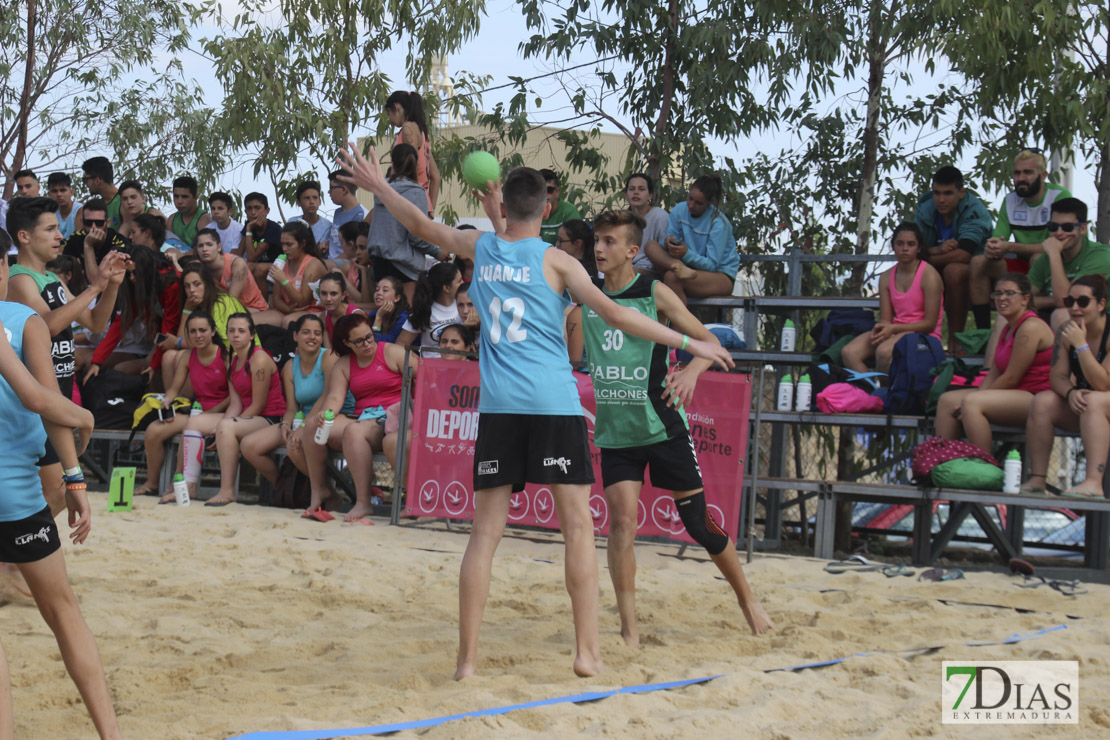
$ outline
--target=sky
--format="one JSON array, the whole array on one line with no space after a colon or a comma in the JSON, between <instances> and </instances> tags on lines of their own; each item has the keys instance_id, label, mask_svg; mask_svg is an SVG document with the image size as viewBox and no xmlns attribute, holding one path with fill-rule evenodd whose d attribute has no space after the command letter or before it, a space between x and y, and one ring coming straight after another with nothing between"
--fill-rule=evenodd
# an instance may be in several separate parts
<instances>
[{"instance_id":1,"label":"sky","mask_svg":"<svg viewBox=\"0 0 1110 740\"><path fill-rule=\"evenodd\" d=\"M552 67L540 61L523 59L517 50L519 43L531 35L513 0L487 0L487 17L483 19L478 35L447 61L452 75L464 71L478 75L490 75L492 87L508 82L508 75L528 77L552 71ZM198 53L187 53L182 59L186 77L197 80L197 89L204 91L207 104L215 106L221 101L220 86L208 61ZM730 156L741 160L749 154L760 151L777 151L782 147L780 135L770 133L731 143L721 141L711 142L711 148L719 157ZM256 190L267 194L274 203L277 199L270 181L255 179L247 166L226 174L222 179L222 188L243 193ZM1079 158L1071 187L1073 194L1085 201L1093 212L1097 201L1094 167ZM562 117L552 114L569 107L566 95L554 80L539 84L544 104L537 117L546 120ZM409 89L413 86L405 79L404 49L396 49L380 59L381 68L394 82L394 89ZM499 102L508 102L514 90L507 88L483 95L483 106L487 111ZM918 93L938 80L927 75L923 67L912 71ZM987 190L978 193L991 208L997 208L1006 192ZM953 163L967 170L972 164L972 158L968 158ZM576 64L591 61L586 55L579 55L568 64ZM296 208L283 203L285 216L294 215ZM274 12L270 22L280 23L280 15ZM325 204L325 210L332 210L331 204ZM1052 177L1053 181L1060 182L1061 177Z\"/></svg>"}]
</instances>

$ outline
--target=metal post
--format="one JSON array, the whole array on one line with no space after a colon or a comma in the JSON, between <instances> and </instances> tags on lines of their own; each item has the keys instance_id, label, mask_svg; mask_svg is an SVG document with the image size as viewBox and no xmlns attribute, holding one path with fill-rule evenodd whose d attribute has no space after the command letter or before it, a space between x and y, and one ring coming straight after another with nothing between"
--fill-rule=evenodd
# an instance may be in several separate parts
<instances>
[{"instance_id":1,"label":"metal post","mask_svg":"<svg viewBox=\"0 0 1110 740\"><path fill-rule=\"evenodd\" d=\"M763 391L765 370L761 363L758 368L758 387L755 414L754 427L749 436L749 443L750 451L748 455L750 475L749 496L742 498L742 512L746 512L747 564L752 563L755 534L755 505L756 493L759 475L761 424L761 414L763 402ZM742 515L742 521L746 520Z\"/></svg>"},{"instance_id":2,"label":"metal post","mask_svg":"<svg viewBox=\"0 0 1110 740\"><path fill-rule=\"evenodd\" d=\"M403 387L399 414L398 443L394 476L391 516L391 524L395 525L399 524L401 505L401 493L403 482L403 473L407 460L407 448L406 441L409 419L409 406L411 398L411 391L412 369L410 365L410 357L413 350L412 346L405 346L405 359L403 369Z\"/></svg>"}]
</instances>

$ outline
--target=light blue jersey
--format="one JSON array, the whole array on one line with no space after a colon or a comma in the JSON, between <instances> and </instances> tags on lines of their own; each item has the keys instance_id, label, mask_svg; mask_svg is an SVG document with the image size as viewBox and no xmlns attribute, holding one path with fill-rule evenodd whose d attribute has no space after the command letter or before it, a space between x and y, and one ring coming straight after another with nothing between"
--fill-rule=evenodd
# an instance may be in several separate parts
<instances>
[{"instance_id":1,"label":"light blue jersey","mask_svg":"<svg viewBox=\"0 0 1110 740\"><path fill-rule=\"evenodd\" d=\"M551 246L536 237L508 243L492 233L483 233L476 242L473 279L469 294L481 319L480 365L481 377L479 412L560 416L579 416L583 414L575 382L569 365L567 347L563 334L564 312L570 304L569 299L554 292L543 275L544 254Z\"/></svg>"},{"instance_id":2,"label":"light blue jersey","mask_svg":"<svg viewBox=\"0 0 1110 740\"><path fill-rule=\"evenodd\" d=\"M3 462L0 466L0 521L18 521L37 514L46 506L36 462L44 455L47 436L40 417L26 409L8 383L0 377L0 437L0 447L3 451ZM3 323L6 336L20 360L26 362L23 353L23 334L26 321L37 312L23 304L0 301L0 319Z\"/></svg>"}]
</instances>

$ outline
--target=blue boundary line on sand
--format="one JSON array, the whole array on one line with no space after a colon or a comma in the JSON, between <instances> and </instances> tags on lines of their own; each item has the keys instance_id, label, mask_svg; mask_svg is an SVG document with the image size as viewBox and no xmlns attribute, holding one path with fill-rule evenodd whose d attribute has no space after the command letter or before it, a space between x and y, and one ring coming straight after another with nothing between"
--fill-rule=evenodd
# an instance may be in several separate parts
<instances>
[{"instance_id":1,"label":"blue boundary line on sand","mask_svg":"<svg viewBox=\"0 0 1110 740\"><path fill-rule=\"evenodd\" d=\"M431 727L466 718L503 715L514 711L564 703L584 703L624 694L637 694L678 688L707 683L727 674L719 674L713 676L650 684L638 685L609 690L589 692L426 719L347 729L251 732L235 736L228 740L328 740L339 737L376 735ZM943 645L902 650L864 652L825 661L779 668L765 669L765 673L811 669L836 665L853 658L885 654L894 654L918 652L940 649ZM1065 624L1024 634L1016 633L999 641L976 641L961 644L973 647L990 645L1011 644L1067 629Z\"/></svg>"}]
</instances>

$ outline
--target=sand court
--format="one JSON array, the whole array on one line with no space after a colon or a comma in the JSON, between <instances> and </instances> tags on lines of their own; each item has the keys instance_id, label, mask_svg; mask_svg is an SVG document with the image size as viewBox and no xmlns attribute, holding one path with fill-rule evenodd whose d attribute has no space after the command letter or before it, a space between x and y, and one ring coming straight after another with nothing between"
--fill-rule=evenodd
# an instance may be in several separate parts
<instances>
[{"instance_id":1,"label":"sand court","mask_svg":"<svg viewBox=\"0 0 1110 740\"><path fill-rule=\"evenodd\" d=\"M299 512L238 505L219 510L158 505L142 498L131 513L105 514L107 494L93 492L94 530L88 546L64 545L70 577L98 643L124 734L129 738L222 739L246 733L348 728L411 721L601 690L725 674L710 683L578 704L561 703L403 732L398 737L463 738L588 735L610 737L754 736L760 738L966 736L968 729L940 724L941 660L1079 660L1079 725L975 727L976 737L1093 737L1110 733L1110 587L1088 583L1088 594L1069 598L1047 588L1018 589L1015 576L970 572L965 580L931 583L876 573L825 574L821 560L777 555L758 556L746 573L778 628L774 634L752 637L730 590L703 553L661 545L638 545L638 605L643 648L625 647L601 547L601 634L606 673L594 679L576 679L571 672L574 645L559 536L528 531L505 537L499 549L482 634L480 675L454 683L459 565L466 543L467 529L434 523L410 528L301 521ZM18 738L93 737L91 723L62 665L53 637L30 600L8 590L0 614L12 677ZM869 652L940 647L932 652L871 655L801 672L764 671ZM1001 639L1066 626L1016 644L969 647L963 643Z\"/></svg>"}]
</instances>

